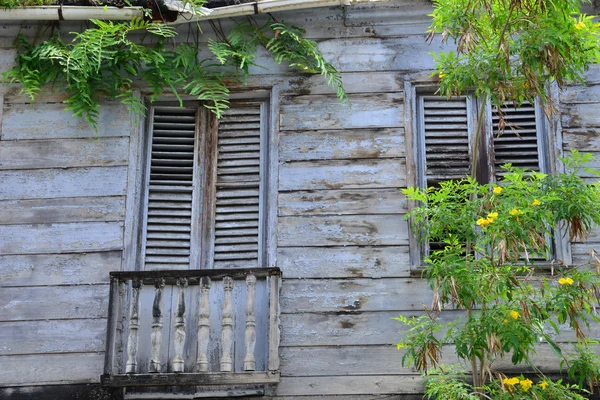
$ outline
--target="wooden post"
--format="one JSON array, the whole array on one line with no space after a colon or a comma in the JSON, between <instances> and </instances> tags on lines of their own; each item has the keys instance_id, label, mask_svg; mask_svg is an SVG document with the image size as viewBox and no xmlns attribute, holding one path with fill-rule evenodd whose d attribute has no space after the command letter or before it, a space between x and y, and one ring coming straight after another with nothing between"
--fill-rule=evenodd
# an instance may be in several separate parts
<instances>
[{"instance_id":1,"label":"wooden post","mask_svg":"<svg viewBox=\"0 0 600 400\"><path fill-rule=\"evenodd\" d=\"M255 295L256 277L250 273L246 279L247 287L246 310L246 319L245 342L246 351L244 363L244 371L255 371L256 369L255 351L256 337L255 330L256 326L255 303Z\"/></svg>"},{"instance_id":2,"label":"wooden post","mask_svg":"<svg viewBox=\"0 0 600 400\"><path fill-rule=\"evenodd\" d=\"M127 300L128 286L127 281L119 279L119 298L118 311L119 315L116 326L117 338L115 352L116 350L116 364L117 368L116 372L119 374L123 373L126 363L125 359L126 355L126 352L123 347L126 344L125 329L127 318L127 312L128 304Z\"/></svg>"},{"instance_id":3,"label":"wooden post","mask_svg":"<svg viewBox=\"0 0 600 400\"><path fill-rule=\"evenodd\" d=\"M209 297L211 281L209 277L205 276L201 278L201 300L199 308L198 337L198 345L197 368L199 372L208 372L209 366L207 355L209 340L209 336L210 322L209 324L210 308Z\"/></svg>"},{"instance_id":4,"label":"wooden post","mask_svg":"<svg viewBox=\"0 0 600 400\"><path fill-rule=\"evenodd\" d=\"M140 293L143 283L140 279L132 279L132 298L130 306L129 336L128 340L127 349L128 357L126 367L126 373L137 373L137 361L138 339L139 321L140 299Z\"/></svg>"},{"instance_id":5,"label":"wooden post","mask_svg":"<svg viewBox=\"0 0 600 400\"><path fill-rule=\"evenodd\" d=\"M280 329L279 289L280 291L281 276L278 274L269 275L270 286L269 297L269 342L268 365L268 370L273 373L279 370L279 351Z\"/></svg>"},{"instance_id":6,"label":"wooden post","mask_svg":"<svg viewBox=\"0 0 600 400\"><path fill-rule=\"evenodd\" d=\"M155 280L155 293L152 311L153 317L151 339L151 359L149 365L149 373L156 373L161 372L160 354L160 350L162 342L163 312L163 301L162 297L165 284L164 278L159 278Z\"/></svg>"},{"instance_id":7,"label":"wooden post","mask_svg":"<svg viewBox=\"0 0 600 400\"><path fill-rule=\"evenodd\" d=\"M107 375L112 375L114 371L114 366L116 346L117 334L120 333L117 326L118 322L121 298L119 296L119 279L111 277L109 302L108 319L107 333L105 357L104 374Z\"/></svg>"},{"instance_id":8,"label":"wooden post","mask_svg":"<svg viewBox=\"0 0 600 400\"><path fill-rule=\"evenodd\" d=\"M233 336L233 313L232 298L233 280L230 276L223 279L224 297L222 309L222 336L221 340L222 352L220 364L220 368L222 372L232 372L232 358Z\"/></svg>"},{"instance_id":9,"label":"wooden post","mask_svg":"<svg viewBox=\"0 0 600 400\"><path fill-rule=\"evenodd\" d=\"M185 329L185 313L186 309L185 302L185 289L188 284L187 278L179 278L177 282L178 290L178 297L176 313L174 339L174 343L175 355L172 362L172 372L184 372L184 365L183 352L186 334Z\"/></svg>"}]
</instances>

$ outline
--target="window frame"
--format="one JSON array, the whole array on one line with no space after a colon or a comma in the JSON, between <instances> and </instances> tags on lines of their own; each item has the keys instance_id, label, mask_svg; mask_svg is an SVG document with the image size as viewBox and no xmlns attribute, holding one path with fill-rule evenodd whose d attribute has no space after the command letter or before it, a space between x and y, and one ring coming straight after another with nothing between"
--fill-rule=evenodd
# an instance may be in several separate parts
<instances>
[{"instance_id":1,"label":"window frame","mask_svg":"<svg viewBox=\"0 0 600 400\"><path fill-rule=\"evenodd\" d=\"M230 100L232 105L260 105L261 109L260 136L260 167L261 185L259 201L259 267L276 267L277 221L278 153L278 142L279 88L275 87L245 91L231 91ZM194 98L183 97L184 108L190 104L198 105L196 118L195 165L193 186L200 185L205 187L193 190L192 209L191 236L199 238L190 242L190 260L187 269L213 269L214 236L215 222L215 200L216 185L212 183L205 189L208 178L214 180L216 173L216 160L218 127L218 120L214 114ZM137 126L132 131L130 143L130 169L127 193L124 249L122 270L144 270L145 246L148 211L148 188L150 169L150 157L152 137L152 113L155 106L178 104L178 100L171 96L166 96L150 104L149 98L139 94L140 99L144 99L148 110L145 116L131 119ZM207 150L211 151L212 157L207 157Z\"/></svg>"},{"instance_id":2,"label":"window frame","mask_svg":"<svg viewBox=\"0 0 600 400\"><path fill-rule=\"evenodd\" d=\"M424 188L426 184L425 167L424 123L420 116L420 103L419 96L423 93L434 93L438 88L438 79L430 74L419 74L407 76L404 83L405 95L405 123L407 166L407 186ZM546 169L545 173L551 174L565 171L560 159L563 155L562 150L562 133L560 121L560 117L557 113L549 120L536 100L536 130L543 132L543 144L538 139L538 153L544 145L543 159ZM495 182L492 109L491 105L488 101L481 126L485 130L485 134L481 135L480 152L478 156L478 179L485 179L491 184ZM568 266L572 264L571 246L568 241L567 226L559 226L553 240L554 259L561 260L563 264ZM423 246L411 231L409 237L411 272L415 276L421 276L423 269ZM469 130L469 160L472 165L474 140L480 100L467 93L467 105L472 109L468 113L468 118L473 128ZM552 85L549 90L552 101L557 105L559 101L557 85ZM408 212L418 206L416 201L407 201ZM549 263L542 265L542 270L553 266ZM409 220L409 230L415 222ZM537 119L539 115L543 116L542 120Z\"/></svg>"}]
</instances>

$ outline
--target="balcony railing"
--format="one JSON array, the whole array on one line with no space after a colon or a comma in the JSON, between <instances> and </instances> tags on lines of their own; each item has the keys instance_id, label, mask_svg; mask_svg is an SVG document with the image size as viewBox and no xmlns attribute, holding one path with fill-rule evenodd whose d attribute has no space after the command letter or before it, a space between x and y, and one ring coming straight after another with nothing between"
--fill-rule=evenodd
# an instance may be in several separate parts
<instances>
[{"instance_id":1,"label":"balcony railing","mask_svg":"<svg viewBox=\"0 0 600 400\"><path fill-rule=\"evenodd\" d=\"M211 385L254 384L275 383L279 381L279 306L280 270L276 268L255 269L155 271L111 272L111 284L105 361L103 384L112 386Z\"/></svg>"}]
</instances>

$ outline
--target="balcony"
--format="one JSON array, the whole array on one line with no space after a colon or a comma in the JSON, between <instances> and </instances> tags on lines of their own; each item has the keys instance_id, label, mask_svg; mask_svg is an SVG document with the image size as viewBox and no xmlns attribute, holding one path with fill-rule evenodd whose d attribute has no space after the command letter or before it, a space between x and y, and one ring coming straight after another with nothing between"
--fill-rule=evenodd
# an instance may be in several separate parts
<instances>
[{"instance_id":1,"label":"balcony","mask_svg":"<svg viewBox=\"0 0 600 400\"><path fill-rule=\"evenodd\" d=\"M119 387L147 386L236 385L272 384L279 382L279 292L281 277L280 270L276 268L254 269L112 272L104 373L101 380L104 385Z\"/></svg>"}]
</instances>

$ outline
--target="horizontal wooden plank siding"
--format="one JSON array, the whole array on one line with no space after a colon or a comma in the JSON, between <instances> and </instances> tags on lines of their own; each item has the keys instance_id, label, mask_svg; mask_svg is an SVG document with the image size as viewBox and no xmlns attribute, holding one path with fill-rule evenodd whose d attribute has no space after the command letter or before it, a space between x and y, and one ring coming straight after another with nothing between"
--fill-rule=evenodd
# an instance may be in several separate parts
<instances>
[{"instance_id":1,"label":"horizontal wooden plank siding","mask_svg":"<svg viewBox=\"0 0 600 400\"><path fill-rule=\"evenodd\" d=\"M80 285L78 286L64 286L30 287L26 289L19 287L7 287L0 289L0 304L1 310L0 321L14 321L91 318L106 318L108 306L108 285Z\"/></svg>"},{"instance_id":2,"label":"horizontal wooden plank siding","mask_svg":"<svg viewBox=\"0 0 600 400\"><path fill-rule=\"evenodd\" d=\"M404 159L363 159L357 160L308 161L289 163L279 166L280 191L299 190L332 189L373 188L397 188L406 186L406 164Z\"/></svg>"},{"instance_id":3,"label":"horizontal wooden plank siding","mask_svg":"<svg viewBox=\"0 0 600 400\"><path fill-rule=\"evenodd\" d=\"M355 245L408 245L408 225L403 215L397 214L390 215L342 216L280 217L278 222L279 246L285 247Z\"/></svg>"},{"instance_id":4,"label":"horizontal wooden plank siding","mask_svg":"<svg viewBox=\"0 0 600 400\"><path fill-rule=\"evenodd\" d=\"M405 157L404 134L404 128L383 128L381 129L367 129L312 131L286 131L280 137L280 160L287 161L315 160L320 159L324 160L345 159L401 157Z\"/></svg>"},{"instance_id":5,"label":"horizontal wooden plank siding","mask_svg":"<svg viewBox=\"0 0 600 400\"><path fill-rule=\"evenodd\" d=\"M281 107L280 131L293 130L310 130L372 128L403 127L403 93L389 93L387 94L376 94L350 95L347 103L341 103L335 96L327 95L319 95L288 97Z\"/></svg>"},{"instance_id":6,"label":"horizontal wooden plank siding","mask_svg":"<svg viewBox=\"0 0 600 400\"><path fill-rule=\"evenodd\" d=\"M411 279L392 278L379 280L367 279L331 279L327 280L319 279L284 280L281 295L281 313L330 312L361 311L404 311L423 310L422 304L431 305L432 293L427 282L420 279Z\"/></svg>"},{"instance_id":7,"label":"horizontal wooden plank siding","mask_svg":"<svg viewBox=\"0 0 600 400\"><path fill-rule=\"evenodd\" d=\"M390 189L358 189L336 190L320 190L285 192L279 193L279 216L317 215L372 214L403 214L407 212L407 205L406 198L399 189L392 188Z\"/></svg>"},{"instance_id":8,"label":"horizontal wooden plank siding","mask_svg":"<svg viewBox=\"0 0 600 400\"><path fill-rule=\"evenodd\" d=\"M0 225L5 224L44 224L76 221L80 222L95 221L123 221L125 212L125 199L122 195L113 197L90 197L68 198L24 200L0 201Z\"/></svg>"},{"instance_id":9,"label":"horizontal wooden plank siding","mask_svg":"<svg viewBox=\"0 0 600 400\"><path fill-rule=\"evenodd\" d=\"M367 394L371 395L388 394L402 394L407 393L411 394L422 393L423 387L423 378L419 375L412 375L399 376L395 375L375 376L342 376L330 375L332 376L314 377L282 377L277 389L277 394L281 396L309 396L332 395L350 395Z\"/></svg>"},{"instance_id":10,"label":"horizontal wooden plank siding","mask_svg":"<svg viewBox=\"0 0 600 400\"><path fill-rule=\"evenodd\" d=\"M74 253L68 254L39 254L17 255L0 255L0 286L31 286L81 284L108 283L110 271L120 270L122 251L108 251L106 252Z\"/></svg>"},{"instance_id":11,"label":"horizontal wooden plank siding","mask_svg":"<svg viewBox=\"0 0 600 400\"><path fill-rule=\"evenodd\" d=\"M0 253L7 255L67 252L93 252L105 250L115 250L122 249L123 235L123 222L81 222L77 223L32 225L0 225Z\"/></svg>"},{"instance_id":12,"label":"horizontal wooden plank siding","mask_svg":"<svg viewBox=\"0 0 600 400\"><path fill-rule=\"evenodd\" d=\"M98 131L94 131L93 127L84 119L76 117L65 111L65 104L59 102L57 103L10 104L4 106L2 125L2 140L44 139L59 138L87 138L92 139L100 137L130 136L131 114L127 107L120 104L102 104L98 121Z\"/></svg>"},{"instance_id":13,"label":"horizontal wooden plank siding","mask_svg":"<svg viewBox=\"0 0 600 400\"><path fill-rule=\"evenodd\" d=\"M129 138L105 138L101 141L91 138L70 140L62 139L22 141L0 141L0 170L13 169L57 168L97 166L127 165L127 159L129 144Z\"/></svg>"},{"instance_id":14,"label":"horizontal wooden plank siding","mask_svg":"<svg viewBox=\"0 0 600 400\"><path fill-rule=\"evenodd\" d=\"M0 322L0 356L20 354L53 353L60 353L75 352L79 353L90 352L103 352L105 339L106 319L84 319L63 321L59 320L49 321L34 321Z\"/></svg>"},{"instance_id":15,"label":"horizontal wooden plank siding","mask_svg":"<svg viewBox=\"0 0 600 400\"><path fill-rule=\"evenodd\" d=\"M50 385L76 383L93 383L98 382L103 369L104 353L92 352L94 353L75 353L5 356L0 356L0 364L4 367L0 368L0 383L4 386L45 385Z\"/></svg>"},{"instance_id":16,"label":"horizontal wooden plank siding","mask_svg":"<svg viewBox=\"0 0 600 400\"><path fill-rule=\"evenodd\" d=\"M12 200L69 197L119 196L124 195L127 182L127 167L94 167L90 168L27 170L0 171L0 200Z\"/></svg>"},{"instance_id":17,"label":"horizontal wooden plank siding","mask_svg":"<svg viewBox=\"0 0 600 400\"><path fill-rule=\"evenodd\" d=\"M336 246L332 247L279 247L278 254L279 266L286 278L369 278L406 277L410 276L409 250L408 246Z\"/></svg>"}]
</instances>

